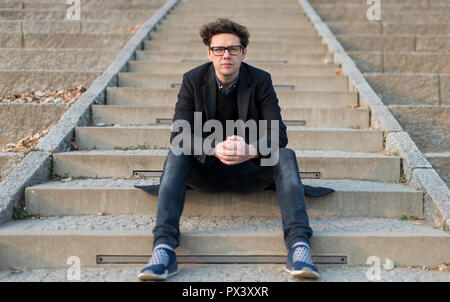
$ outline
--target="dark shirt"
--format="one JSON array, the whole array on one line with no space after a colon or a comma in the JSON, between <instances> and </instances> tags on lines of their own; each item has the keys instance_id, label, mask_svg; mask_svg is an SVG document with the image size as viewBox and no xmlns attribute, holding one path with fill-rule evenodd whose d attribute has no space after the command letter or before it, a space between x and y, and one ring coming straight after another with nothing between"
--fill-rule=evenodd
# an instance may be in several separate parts
<instances>
[{"instance_id":1,"label":"dark shirt","mask_svg":"<svg viewBox=\"0 0 450 302\"><path fill-rule=\"evenodd\" d=\"M222 141L226 140L226 121L229 120L235 121L238 119L237 98L237 90L236 88L239 75L229 89L224 88L216 77L219 86L219 90L217 94L216 115L215 119L220 121L222 125L223 129L223 139ZM234 129L234 135L238 132ZM217 145L220 142L216 142Z\"/></svg>"},{"instance_id":2,"label":"dark shirt","mask_svg":"<svg viewBox=\"0 0 450 302\"><path fill-rule=\"evenodd\" d=\"M237 84L239 77L239 73L238 75L232 84L228 89L224 87L216 75L216 81L220 92L224 93L226 95L230 94L235 88L237 85Z\"/></svg>"}]
</instances>

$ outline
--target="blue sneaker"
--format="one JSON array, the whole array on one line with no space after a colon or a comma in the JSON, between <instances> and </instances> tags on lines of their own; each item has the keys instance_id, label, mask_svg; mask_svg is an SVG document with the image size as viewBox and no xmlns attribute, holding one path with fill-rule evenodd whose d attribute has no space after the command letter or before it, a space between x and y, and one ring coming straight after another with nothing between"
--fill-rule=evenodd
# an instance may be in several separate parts
<instances>
[{"instance_id":1,"label":"blue sneaker","mask_svg":"<svg viewBox=\"0 0 450 302\"><path fill-rule=\"evenodd\" d=\"M138 276L139 279L144 281L155 280L165 280L169 276L174 275L179 272L179 268L176 260L176 256L174 251L166 248L160 247L161 248L156 247L154 251L150 260L145 268L141 270Z\"/></svg>"},{"instance_id":2,"label":"blue sneaker","mask_svg":"<svg viewBox=\"0 0 450 302\"><path fill-rule=\"evenodd\" d=\"M292 248L290 248L286 262L284 270L290 273L294 277L319 279L320 275L317 269L314 265L310 253L310 248L308 244L304 242L294 244Z\"/></svg>"}]
</instances>

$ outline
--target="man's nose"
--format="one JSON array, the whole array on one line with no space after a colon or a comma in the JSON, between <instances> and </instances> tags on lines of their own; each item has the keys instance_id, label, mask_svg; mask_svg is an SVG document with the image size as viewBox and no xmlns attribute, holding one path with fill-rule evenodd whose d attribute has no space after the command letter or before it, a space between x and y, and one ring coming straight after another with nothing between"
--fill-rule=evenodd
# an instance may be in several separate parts
<instances>
[{"instance_id":1,"label":"man's nose","mask_svg":"<svg viewBox=\"0 0 450 302\"><path fill-rule=\"evenodd\" d=\"M223 57L230 57L231 56L228 49L225 49L225 51L223 55Z\"/></svg>"}]
</instances>

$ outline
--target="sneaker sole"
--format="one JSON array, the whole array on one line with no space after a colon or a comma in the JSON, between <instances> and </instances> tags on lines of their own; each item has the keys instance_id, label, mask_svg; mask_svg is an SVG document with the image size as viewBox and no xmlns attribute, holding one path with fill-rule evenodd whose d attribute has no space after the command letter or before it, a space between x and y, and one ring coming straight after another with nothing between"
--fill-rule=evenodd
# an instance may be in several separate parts
<instances>
[{"instance_id":1,"label":"sneaker sole","mask_svg":"<svg viewBox=\"0 0 450 302\"><path fill-rule=\"evenodd\" d=\"M140 273L137 278L143 281L163 281L167 279L167 277L177 274L179 272L179 268L178 270L172 273L168 274L167 269L166 272L164 274L160 275L155 274L148 272Z\"/></svg>"},{"instance_id":2,"label":"sneaker sole","mask_svg":"<svg viewBox=\"0 0 450 302\"><path fill-rule=\"evenodd\" d=\"M319 279L320 277L321 276L317 273L311 270L299 270L301 271L290 270L285 267L284 270L289 273L293 276L295 277L302 278Z\"/></svg>"}]
</instances>

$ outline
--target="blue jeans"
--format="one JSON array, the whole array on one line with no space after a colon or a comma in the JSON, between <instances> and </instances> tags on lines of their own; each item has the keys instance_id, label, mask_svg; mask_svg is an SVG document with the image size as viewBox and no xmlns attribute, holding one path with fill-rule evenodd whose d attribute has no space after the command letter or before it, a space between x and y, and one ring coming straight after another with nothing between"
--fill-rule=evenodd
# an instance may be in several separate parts
<instances>
[{"instance_id":1,"label":"blue jeans","mask_svg":"<svg viewBox=\"0 0 450 302\"><path fill-rule=\"evenodd\" d=\"M217 159L211 162L203 164L198 161L191 155L182 154L177 156L170 150L165 161L163 173L160 180L156 222L153 232L154 236L154 248L159 244L166 244L175 249L179 244L180 231L179 222L184 208L186 185L196 190L211 193L229 191L241 193L249 193L263 190L275 183L277 197L282 217L282 224L285 242L288 249L296 242L303 241L310 244L309 239L312 235L312 231L310 227L306 209L306 202L302 183L300 177L295 152L288 148L279 148L279 162L273 166L260 166L251 160L235 165L225 165Z\"/></svg>"}]
</instances>

